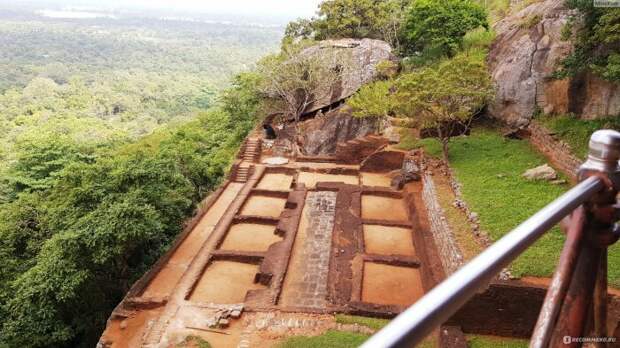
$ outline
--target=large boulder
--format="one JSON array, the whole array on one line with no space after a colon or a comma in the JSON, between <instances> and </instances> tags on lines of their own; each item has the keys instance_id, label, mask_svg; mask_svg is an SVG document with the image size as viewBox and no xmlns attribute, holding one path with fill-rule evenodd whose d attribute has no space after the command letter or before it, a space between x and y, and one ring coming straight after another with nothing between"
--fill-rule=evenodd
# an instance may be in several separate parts
<instances>
[{"instance_id":1,"label":"large boulder","mask_svg":"<svg viewBox=\"0 0 620 348\"><path fill-rule=\"evenodd\" d=\"M342 61L346 63L345 67L335 66L331 68L336 69L343 69L343 79L339 81L337 86L330 86L333 92L328 97L328 93L324 93L325 96L307 107L304 113L310 113L334 104L351 96L358 91L361 86L372 81L378 77L377 65L384 61L390 61L397 62L397 58L392 52L391 46L386 42L380 40L368 39L339 39L337 40L326 40L321 42L302 51L301 54L319 54L324 50L338 50L338 55L344 58Z\"/></svg>"},{"instance_id":2,"label":"large boulder","mask_svg":"<svg viewBox=\"0 0 620 348\"><path fill-rule=\"evenodd\" d=\"M322 117L312 119L299 123L299 132L301 140L300 148L302 153L306 155L331 155L335 153L337 148L337 143L343 143L349 140L363 137L369 134L375 133L377 129L377 123L375 119L371 118L356 118L352 116L350 108L345 105L326 114ZM288 129L294 125L287 125Z\"/></svg>"},{"instance_id":3,"label":"large boulder","mask_svg":"<svg viewBox=\"0 0 620 348\"><path fill-rule=\"evenodd\" d=\"M566 113L571 112L588 119L611 115L620 114L620 86L602 80L590 74L562 80L555 80L549 77L557 69L557 64L569 54L573 48L573 43L562 40L562 29L573 13L566 6L564 0L546 0L531 5L522 10L499 21L495 26L497 37L490 50L488 61L492 76L496 86L496 100L490 105L489 112L495 117L501 119L514 126L523 126L528 124L537 109L542 110L546 113Z\"/></svg>"}]
</instances>

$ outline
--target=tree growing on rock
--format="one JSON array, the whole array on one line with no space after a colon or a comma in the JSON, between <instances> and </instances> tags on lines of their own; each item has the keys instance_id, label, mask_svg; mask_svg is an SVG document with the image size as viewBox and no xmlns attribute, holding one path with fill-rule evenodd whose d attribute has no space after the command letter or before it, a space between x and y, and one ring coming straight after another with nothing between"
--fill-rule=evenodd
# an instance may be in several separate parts
<instances>
[{"instance_id":1,"label":"tree growing on rock","mask_svg":"<svg viewBox=\"0 0 620 348\"><path fill-rule=\"evenodd\" d=\"M461 53L453 58L415 72L403 75L396 82L397 92L395 96L398 110L402 115L414 119L420 127L434 129L437 137L442 145L443 158L447 163L449 155L449 143L457 128L469 128L474 115L479 113L493 94L491 79L487 70L482 52Z\"/></svg>"},{"instance_id":2,"label":"tree growing on rock","mask_svg":"<svg viewBox=\"0 0 620 348\"><path fill-rule=\"evenodd\" d=\"M297 124L304 113L314 104L322 100L329 100L343 80L345 74L351 74L350 64L346 55L334 48L325 48L317 47L306 49L299 45L285 46L280 54L268 56L259 62L257 70L262 75L262 83L259 89L268 99L273 110L284 115L285 119L292 120Z\"/></svg>"}]
</instances>

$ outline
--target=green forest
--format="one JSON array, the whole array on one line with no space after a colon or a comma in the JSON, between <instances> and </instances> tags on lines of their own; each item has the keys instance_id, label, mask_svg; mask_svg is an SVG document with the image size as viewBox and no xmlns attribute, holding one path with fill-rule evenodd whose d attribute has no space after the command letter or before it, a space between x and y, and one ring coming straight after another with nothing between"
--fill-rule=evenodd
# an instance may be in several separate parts
<instances>
[{"instance_id":1,"label":"green forest","mask_svg":"<svg viewBox=\"0 0 620 348\"><path fill-rule=\"evenodd\" d=\"M250 69L260 57L276 49L283 31L281 27L161 20L143 17L112 20L97 19L74 21L47 19L24 12L0 12L0 183L0 347L91 347L95 345L111 311L131 286L167 249L199 202L221 182L242 140L255 123L257 103L253 95L246 94L252 81L240 72Z\"/></svg>"}]
</instances>

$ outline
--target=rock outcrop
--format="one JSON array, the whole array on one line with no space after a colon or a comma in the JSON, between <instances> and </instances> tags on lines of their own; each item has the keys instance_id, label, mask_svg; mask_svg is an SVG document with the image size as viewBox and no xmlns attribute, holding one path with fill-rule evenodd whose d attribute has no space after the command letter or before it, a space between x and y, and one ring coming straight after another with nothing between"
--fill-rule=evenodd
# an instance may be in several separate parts
<instances>
[{"instance_id":1,"label":"rock outcrop","mask_svg":"<svg viewBox=\"0 0 620 348\"><path fill-rule=\"evenodd\" d=\"M318 54L323 50L333 49L338 50L338 54L346 64L346 67L331 67L334 69L344 69L342 80L338 82L337 86L325 87L333 89L331 95L323 97L307 107L304 113L310 113L325 108L351 96L363 85L374 80L377 76L377 65L381 62L387 60L397 62L396 56L392 54L392 48L388 43L380 40L368 39L340 39L338 40L328 40L322 41L318 44L310 47L301 52L301 54Z\"/></svg>"},{"instance_id":2,"label":"rock outcrop","mask_svg":"<svg viewBox=\"0 0 620 348\"><path fill-rule=\"evenodd\" d=\"M528 180L544 180L549 181L557 179L557 174L555 170L550 166L548 164L544 164L535 168L530 169L525 172L522 176Z\"/></svg>"},{"instance_id":3,"label":"rock outcrop","mask_svg":"<svg viewBox=\"0 0 620 348\"><path fill-rule=\"evenodd\" d=\"M323 117L312 119L299 123L299 133L301 137L300 149L304 155L324 155L335 154L338 143L343 143L349 140L360 138L372 133L376 133L377 127L376 120L369 118L356 118L351 115L351 109L347 106L343 106L328 113ZM292 127L292 125L287 125L287 127Z\"/></svg>"},{"instance_id":4,"label":"rock outcrop","mask_svg":"<svg viewBox=\"0 0 620 348\"><path fill-rule=\"evenodd\" d=\"M554 80L549 77L555 71L558 63L570 53L573 47L572 42L562 40L562 29L573 13L565 5L565 0L547 0L533 4L518 12L498 22L495 26L497 37L491 48L488 61L492 76L496 85L496 98L488 110L495 117L501 119L514 126L524 126L528 124L537 109L550 113L574 113L583 118L589 119L620 114L620 86L602 80L590 74L562 80Z\"/></svg>"}]
</instances>

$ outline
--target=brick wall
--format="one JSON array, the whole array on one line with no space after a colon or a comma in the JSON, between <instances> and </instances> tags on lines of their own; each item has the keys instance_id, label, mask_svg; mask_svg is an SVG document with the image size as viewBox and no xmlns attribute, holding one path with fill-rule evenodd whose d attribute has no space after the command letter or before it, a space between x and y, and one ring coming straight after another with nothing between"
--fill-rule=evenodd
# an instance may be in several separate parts
<instances>
[{"instance_id":1,"label":"brick wall","mask_svg":"<svg viewBox=\"0 0 620 348\"><path fill-rule=\"evenodd\" d=\"M438 201L434 182L431 176L424 174L422 178L423 184L423 200L426 207L430 225L431 232L434 238L439 254L442 265L447 276L453 273L464 264L464 259L461 251L456 241L453 233L447 221L443 210Z\"/></svg>"},{"instance_id":2,"label":"brick wall","mask_svg":"<svg viewBox=\"0 0 620 348\"><path fill-rule=\"evenodd\" d=\"M530 142L551 161L554 166L569 176L570 179L574 181L577 179L577 173L582 161L573 154L568 144L560 140L556 139L550 131L539 123L532 121L528 127L530 134Z\"/></svg>"}]
</instances>

